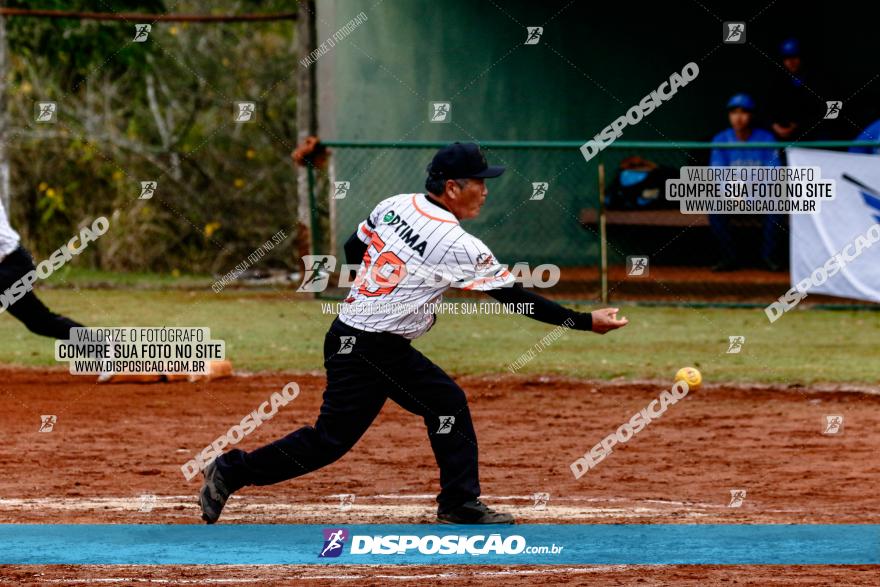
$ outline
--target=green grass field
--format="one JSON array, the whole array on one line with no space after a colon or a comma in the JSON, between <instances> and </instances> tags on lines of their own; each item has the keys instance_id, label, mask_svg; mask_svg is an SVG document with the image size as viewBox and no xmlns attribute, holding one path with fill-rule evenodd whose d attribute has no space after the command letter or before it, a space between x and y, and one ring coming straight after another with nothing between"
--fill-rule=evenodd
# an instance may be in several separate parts
<instances>
[{"instance_id":1,"label":"green grass field","mask_svg":"<svg viewBox=\"0 0 880 587\"><path fill-rule=\"evenodd\" d=\"M880 376L877 346L880 339L880 313L868 311L792 310L771 326L761 309L700 309L628 306L621 304L622 313L632 321L628 327L604 336L571 330L535 356L519 373L566 375L585 378L670 378L679 367L691 365L700 368L707 382L751 382L786 383L843 382L877 384ZM213 337L226 340L227 355L239 370L322 370L322 338L333 316L323 314L319 301L292 301L287 293L240 291L233 292L82 289L39 289L39 295L52 309L92 326L209 326ZM555 328L518 316L465 316L443 315L433 330L415 343L419 349L452 374L508 373L507 367ZM10 315L0 316L0 363L37 366L55 365L52 340L32 335ZM728 335L744 335L747 339L741 354L727 354Z\"/></svg>"}]
</instances>

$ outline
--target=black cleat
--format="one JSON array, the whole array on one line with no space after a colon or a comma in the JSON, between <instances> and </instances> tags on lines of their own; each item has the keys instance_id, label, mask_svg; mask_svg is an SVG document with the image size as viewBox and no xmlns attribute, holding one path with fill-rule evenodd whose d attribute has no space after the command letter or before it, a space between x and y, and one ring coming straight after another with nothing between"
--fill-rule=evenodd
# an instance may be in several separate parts
<instances>
[{"instance_id":1,"label":"black cleat","mask_svg":"<svg viewBox=\"0 0 880 587\"><path fill-rule=\"evenodd\" d=\"M511 514L496 512L488 507L479 500L473 500L462 504L445 512L438 510L437 518L440 523L451 524L514 524L514 518Z\"/></svg>"},{"instance_id":2,"label":"black cleat","mask_svg":"<svg viewBox=\"0 0 880 587\"><path fill-rule=\"evenodd\" d=\"M199 499L200 506L202 513L202 519L209 524L213 524L218 520L231 492L229 491L221 474L217 466L216 462L213 462L204 469L204 482L200 492Z\"/></svg>"}]
</instances>

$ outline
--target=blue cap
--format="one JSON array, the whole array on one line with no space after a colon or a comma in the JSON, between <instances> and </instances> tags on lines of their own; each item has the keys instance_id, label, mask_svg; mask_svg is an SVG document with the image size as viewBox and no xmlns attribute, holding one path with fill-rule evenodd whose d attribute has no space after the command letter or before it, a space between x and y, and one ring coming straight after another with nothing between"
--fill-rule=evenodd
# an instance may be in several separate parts
<instances>
[{"instance_id":1,"label":"blue cap","mask_svg":"<svg viewBox=\"0 0 880 587\"><path fill-rule=\"evenodd\" d=\"M795 57L800 55L800 44L798 40L794 38L789 38L782 42L780 46L780 52L783 57Z\"/></svg>"},{"instance_id":2,"label":"blue cap","mask_svg":"<svg viewBox=\"0 0 880 587\"><path fill-rule=\"evenodd\" d=\"M748 94L742 93L738 93L731 97L727 104L727 109L730 110L736 108L742 108L749 111L753 111L755 108L755 104L752 98Z\"/></svg>"}]
</instances>

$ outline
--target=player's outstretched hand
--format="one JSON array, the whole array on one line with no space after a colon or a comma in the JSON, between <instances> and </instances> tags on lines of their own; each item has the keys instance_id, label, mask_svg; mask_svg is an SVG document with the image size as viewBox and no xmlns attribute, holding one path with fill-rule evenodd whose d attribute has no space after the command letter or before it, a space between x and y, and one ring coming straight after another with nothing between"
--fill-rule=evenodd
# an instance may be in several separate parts
<instances>
[{"instance_id":1,"label":"player's outstretched hand","mask_svg":"<svg viewBox=\"0 0 880 587\"><path fill-rule=\"evenodd\" d=\"M628 324L628 319L624 317L617 318L618 308L604 308L591 312L592 318L592 331L599 334L604 334L608 332L622 327Z\"/></svg>"}]
</instances>

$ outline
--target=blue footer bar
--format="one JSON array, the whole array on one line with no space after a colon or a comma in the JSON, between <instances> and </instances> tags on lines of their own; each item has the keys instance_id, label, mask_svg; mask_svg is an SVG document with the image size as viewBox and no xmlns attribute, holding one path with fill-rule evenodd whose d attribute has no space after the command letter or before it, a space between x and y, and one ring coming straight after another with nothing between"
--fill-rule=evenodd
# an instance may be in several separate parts
<instances>
[{"instance_id":1,"label":"blue footer bar","mask_svg":"<svg viewBox=\"0 0 880 587\"><path fill-rule=\"evenodd\" d=\"M651 565L678 564L770 564L793 565L816 564L880 564L880 525L519 525L513 526L369 525L328 526L312 525L12 525L0 525L0 564L132 564L155 565L266 564L495 564L503 565L616 564Z\"/></svg>"}]
</instances>

